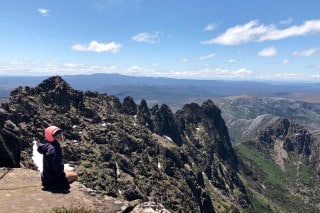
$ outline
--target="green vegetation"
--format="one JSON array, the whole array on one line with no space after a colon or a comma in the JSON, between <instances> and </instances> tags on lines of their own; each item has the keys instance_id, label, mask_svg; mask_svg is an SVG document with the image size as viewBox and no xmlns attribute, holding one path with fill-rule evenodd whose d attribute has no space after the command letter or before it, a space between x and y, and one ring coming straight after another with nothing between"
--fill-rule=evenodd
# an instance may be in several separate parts
<instances>
[{"instance_id":1,"label":"green vegetation","mask_svg":"<svg viewBox=\"0 0 320 213\"><path fill-rule=\"evenodd\" d=\"M311 184L312 169L310 164L306 164L304 163L299 165L299 166L293 164L295 163L288 161L286 163L286 168L285 175L288 182L288 185L292 186L297 183L302 183L303 185L307 185L307 186Z\"/></svg>"},{"instance_id":2,"label":"green vegetation","mask_svg":"<svg viewBox=\"0 0 320 213\"><path fill-rule=\"evenodd\" d=\"M249 167L252 173L243 173L239 175L246 188L251 200L253 206L254 212L299 212L306 208L310 210L314 208L305 204L301 198L302 192L307 188L312 187L312 167L310 164L299 162L299 156L291 153L289 155L289 159L285 163L285 169L283 172L278 165L272 160L270 156L243 144L235 144L234 148L237 154L244 164Z\"/></svg>"},{"instance_id":3,"label":"green vegetation","mask_svg":"<svg viewBox=\"0 0 320 213\"><path fill-rule=\"evenodd\" d=\"M310 175L312 172L312 168L310 164L302 164L299 173L299 179L304 183L302 184L309 185L310 185L312 180L311 175Z\"/></svg>"},{"instance_id":4,"label":"green vegetation","mask_svg":"<svg viewBox=\"0 0 320 213\"><path fill-rule=\"evenodd\" d=\"M311 181L312 169L310 164L302 163L299 166L295 165L293 161L285 161L285 171L281 171L280 167L269 157L258 151L256 149L250 148L242 144L235 144L234 147L238 154L239 154L259 168L265 176L266 181L277 187L283 188L285 186L292 186L297 183L301 183L305 185L310 185Z\"/></svg>"},{"instance_id":5,"label":"green vegetation","mask_svg":"<svg viewBox=\"0 0 320 213\"><path fill-rule=\"evenodd\" d=\"M285 177L283 173L278 165L276 165L274 161L263 154L252 148L247 147L242 144L236 144L234 147L237 152L242 156L250 161L250 162L255 164L264 174L267 182L268 182L275 186L282 188L286 185L286 181Z\"/></svg>"}]
</instances>

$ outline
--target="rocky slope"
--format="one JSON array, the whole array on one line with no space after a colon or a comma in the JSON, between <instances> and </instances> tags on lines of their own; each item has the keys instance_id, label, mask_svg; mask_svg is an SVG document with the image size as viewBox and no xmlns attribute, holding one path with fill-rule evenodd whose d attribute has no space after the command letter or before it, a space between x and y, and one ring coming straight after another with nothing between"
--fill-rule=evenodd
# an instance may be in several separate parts
<instances>
[{"instance_id":1,"label":"rocky slope","mask_svg":"<svg viewBox=\"0 0 320 213\"><path fill-rule=\"evenodd\" d=\"M1 135L0 139L1 161L0 166L36 168L31 158L33 140L38 139L43 140L43 130L46 126L54 124L63 128L66 139L66 145L64 149L64 160L75 167L80 176L80 181L85 185L107 195L139 203L146 201L154 201L162 204L171 211L194 212L205 212L246 211L251 210L251 204L242 183L237 174L238 168L238 160L232 148L225 123L221 116L220 109L210 100L204 102L201 106L197 104L190 104L186 105L174 114L167 105L155 106L149 109L144 99L138 106L131 97L126 97L122 103L116 97L88 91L84 92L72 89L60 76L55 76L44 81L34 88L26 87L20 87L12 91L9 101L1 104L0 125Z\"/></svg>"},{"instance_id":2,"label":"rocky slope","mask_svg":"<svg viewBox=\"0 0 320 213\"><path fill-rule=\"evenodd\" d=\"M307 129L297 123L284 118L279 118L268 126L257 132L253 138L235 146L237 153L241 159L241 176L248 190L254 204L254 208L260 211L285 212L298 211L318 212L320 208L318 204L320 200L319 194L319 179L316 170L319 164L319 150L315 147L319 147L319 143Z\"/></svg>"}]
</instances>

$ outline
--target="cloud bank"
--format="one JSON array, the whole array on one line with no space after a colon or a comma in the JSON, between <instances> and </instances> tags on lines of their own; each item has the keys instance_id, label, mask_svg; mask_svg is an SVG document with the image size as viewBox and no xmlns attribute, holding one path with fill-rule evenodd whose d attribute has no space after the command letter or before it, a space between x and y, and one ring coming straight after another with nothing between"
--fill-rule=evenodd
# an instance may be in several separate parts
<instances>
[{"instance_id":1,"label":"cloud bank","mask_svg":"<svg viewBox=\"0 0 320 213\"><path fill-rule=\"evenodd\" d=\"M49 61L33 63L29 61L13 61L9 63L0 63L0 75L15 76L21 76L22 73L27 76L72 75L80 74L109 73L117 73L125 75L138 76L161 77L168 77L182 79L219 79L242 80L278 80L282 81L287 80L298 80L307 81L318 80L320 79L320 75L315 73L307 75L303 74L286 72L282 73L266 73L260 74L246 68L239 68L232 69L209 67L198 69L190 69L168 70L165 71L152 68L147 68L136 65L125 67L119 67L115 65L105 66L70 63L66 62L62 63L55 61ZM320 67L319 64L315 64L316 69Z\"/></svg>"}]
</instances>

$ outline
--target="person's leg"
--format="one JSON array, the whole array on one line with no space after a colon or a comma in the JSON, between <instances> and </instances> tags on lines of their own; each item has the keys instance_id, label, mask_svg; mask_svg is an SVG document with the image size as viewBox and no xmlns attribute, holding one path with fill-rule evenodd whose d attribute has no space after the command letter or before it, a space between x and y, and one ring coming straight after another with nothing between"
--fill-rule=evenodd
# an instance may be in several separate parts
<instances>
[{"instance_id":1,"label":"person's leg","mask_svg":"<svg viewBox=\"0 0 320 213\"><path fill-rule=\"evenodd\" d=\"M69 183L71 183L78 180L78 174L76 172L69 170L64 170L65 173Z\"/></svg>"}]
</instances>

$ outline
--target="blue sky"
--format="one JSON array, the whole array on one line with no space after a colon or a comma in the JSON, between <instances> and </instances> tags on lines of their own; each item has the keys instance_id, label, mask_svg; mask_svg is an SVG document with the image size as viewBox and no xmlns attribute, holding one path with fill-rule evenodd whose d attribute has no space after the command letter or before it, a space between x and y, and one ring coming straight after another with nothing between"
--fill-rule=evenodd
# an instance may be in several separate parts
<instances>
[{"instance_id":1,"label":"blue sky","mask_svg":"<svg viewBox=\"0 0 320 213\"><path fill-rule=\"evenodd\" d=\"M270 0L266 1L246 0L225 0L221 1L207 0L89 0L0 0L0 75L51 75L109 73L118 73L126 75L202 79L272 80L307 81L320 81L320 0Z\"/></svg>"}]
</instances>

